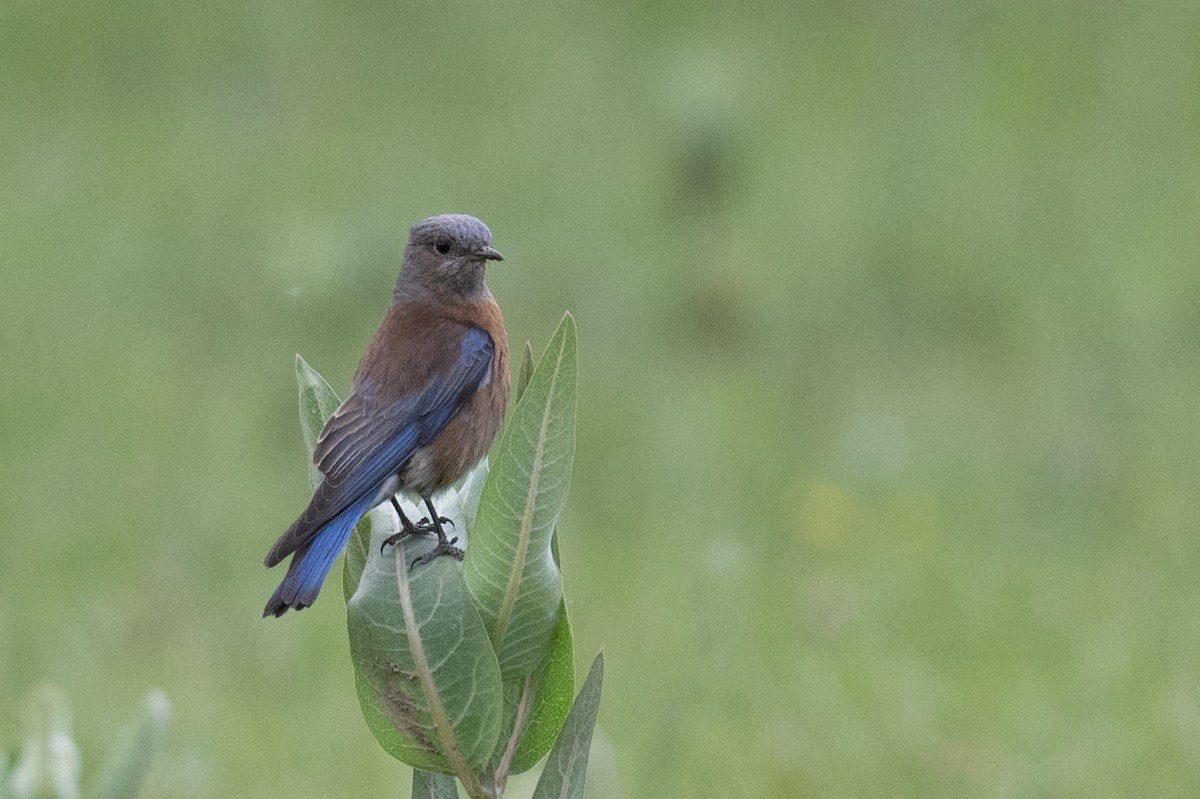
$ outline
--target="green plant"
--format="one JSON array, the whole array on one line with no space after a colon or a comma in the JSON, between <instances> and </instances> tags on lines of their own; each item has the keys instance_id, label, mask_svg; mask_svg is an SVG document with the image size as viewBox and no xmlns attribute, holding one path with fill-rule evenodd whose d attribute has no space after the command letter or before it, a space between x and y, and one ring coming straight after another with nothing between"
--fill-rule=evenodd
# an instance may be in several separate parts
<instances>
[{"instance_id":1,"label":"green plant","mask_svg":"<svg viewBox=\"0 0 1200 799\"><path fill-rule=\"evenodd\" d=\"M35 694L26 713L24 741L18 754L10 759L0 753L0 799L132 799L137 796L164 734L169 714L169 704L165 695L158 691L148 692L140 713L128 722L110 746L105 758L89 783L86 792L81 789L82 758L71 734L69 709L65 698L54 688L45 685Z\"/></svg>"},{"instance_id":2,"label":"green plant","mask_svg":"<svg viewBox=\"0 0 1200 799\"><path fill-rule=\"evenodd\" d=\"M581 796L602 678L602 658L599 654L573 708L573 649L556 544L556 522L566 499L574 447L576 372L576 329L567 313L535 367L530 346L525 347L512 410L489 465L487 457L436 500L436 506L452 520L456 534L469 538L462 566L449 557L412 569L411 564L429 545L424 541L405 539L386 551L381 542L399 528L392 509L386 504L370 512L359 523L346 550L343 583L352 660L360 705L369 728L385 751L415 768L413 796L456 797L455 777L471 797L500 797L509 775L526 771L551 754L534 796ZM303 433L311 452L325 420L341 402L327 382L298 356L297 365ZM419 518L421 509L402 496L405 512Z\"/></svg>"}]
</instances>

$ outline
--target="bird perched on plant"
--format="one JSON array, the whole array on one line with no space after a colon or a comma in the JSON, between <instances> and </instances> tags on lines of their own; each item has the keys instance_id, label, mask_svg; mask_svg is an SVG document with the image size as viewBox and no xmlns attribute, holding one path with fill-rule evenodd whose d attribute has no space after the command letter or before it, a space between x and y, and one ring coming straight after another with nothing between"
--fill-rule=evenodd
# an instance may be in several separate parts
<instances>
[{"instance_id":1,"label":"bird perched on plant","mask_svg":"<svg viewBox=\"0 0 1200 799\"><path fill-rule=\"evenodd\" d=\"M491 245L491 232L483 222L469 215L447 214L428 218L412 226L390 307L360 361L348 397L327 421L318 439L312 458L322 477L305 512L279 537L264 561L270 568L292 555L287 574L264 608L264 617L312 605L327 574L360 517L389 498L398 515L401 531L387 540L385 545L407 535L436 534L437 545L413 563L413 567L445 553L461 559L463 554L442 528L449 520L439 516L430 498L434 492L451 484L486 453L501 424L509 391L507 342L501 312L483 279L487 262L504 259ZM430 515L415 524L405 516L394 496L399 489L420 495Z\"/></svg>"}]
</instances>

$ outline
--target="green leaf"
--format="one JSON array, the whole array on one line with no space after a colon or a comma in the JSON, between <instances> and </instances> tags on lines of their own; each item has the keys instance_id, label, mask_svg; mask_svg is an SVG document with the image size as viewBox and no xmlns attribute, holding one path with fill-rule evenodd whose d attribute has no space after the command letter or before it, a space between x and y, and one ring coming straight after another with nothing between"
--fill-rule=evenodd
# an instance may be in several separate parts
<instances>
[{"instance_id":1,"label":"green leaf","mask_svg":"<svg viewBox=\"0 0 1200 799\"><path fill-rule=\"evenodd\" d=\"M551 552L551 538L566 497L573 458L576 386L576 332L573 318L567 313L535 369L502 434L493 456L463 566L463 574L497 654L505 680L530 675L546 657L549 640L556 623L562 594L560 573Z\"/></svg>"},{"instance_id":2,"label":"green leaf","mask_svg":"<svg viewBox=\"0 0 1200 799\"><path fill-rule=\"evenodd\" d=\"M530 342L526 341L522 352L522 356L519 374L514 393L515 395L514 400L519 401L529 383L534 367L533 351Z\"/></svg>"},{"instance_id":3,"label":"green leaf","mask_svg":"<svg viewBox=\"0 0 1200 799\"><path fill-rule=\"evenodd\" d=\"M166 696L162 692L154 691L146 695L140 715L131 722L118 740L110 749L104 762L92 782L87 796L91 799L130 799L138 794L162 741L170 712L170 706Z\"/></svg>"},{"instance_id":4,"label":"green leaf","mask_svg":"<svg viewBox=\"0 0 1200 799\"><path fill-rule=\"evenodd\" d=\"M435 542L403 540L380 555L380 545L390 530L373 524L367 558L355 591L347 603L350 646L365 718L384 750L415 768L456 774L466 784L486 767L498 737L502 710L502 688L497 661L454 559L443 557L410 571L411 561Z\"/></svg>"},{"instance_id":5,"label":"green leaf","mask_svg":"<svg viewBox=\"0 0 1200 799\"><path fill-rule=\"evenodd\" d=\"M603 675L603 652L597 656L568 716L558 739L553 748L531 799L581 799L583 795L590 745L600 700Z\"/></svg>"},{"instance_id":6,"label":"green leaf","mask_svg":"<svg viewBox=\"0 0 1200 799\"><path fill-rule=\"evenodd\" d=\"M489 457L485 456L467 471L456 483L434 495L433 502L441 514L452 519L456 524L449 532L452 538L457 535L460 539L457 545L464 548L468 545L469 538L477 515L479 503L489 470ZM428 515L422 502L419 513L416 508L416 497L412 507L418 517Z\"/></svg>"},{"instance_id":7,"label":"green leaf","mask_svg":"<svg viewBox=\"0 0 1200 799\"><path fill-rule=\"evenodd\" d=\"M416 769L413 773L413 782L412 795L413 799L458 799L458 793L455 778L448 775L434 773Z\"/></svg>"},{"instance_id":8,"label":"green leaf","mask_svg":"<svg viewBox=\"0 0 1200 799\"><path fill-rule=\"evenodd\" d=\"M565 600L560 607L558 620L551 638L549 656L529 678L505 681L505 719L502 725L503 736L501 743L505 750L500 753L500 770L503 775L524 773L538 763L550 749L557 738L570 709L574 690L574 674L572 636ZM518 720L520 724L514 747L512 739ZM505 762L504 755L511 748L512 752Z\"/></svg>"},{"instance_id":9,"label":"green leaf","mask_svg":"<svg viewBox=\"0 0 1200 799\"><path fill-rule=\"evenodd\" d=\"M318 438L326 420L341 404L341 400L325 379L297 354L295 363L299 390L300 414L302 432L310 457L309 471L311 484L315 488L321 480L321 475L311 460Z\"/></svg>"}]
</instances>

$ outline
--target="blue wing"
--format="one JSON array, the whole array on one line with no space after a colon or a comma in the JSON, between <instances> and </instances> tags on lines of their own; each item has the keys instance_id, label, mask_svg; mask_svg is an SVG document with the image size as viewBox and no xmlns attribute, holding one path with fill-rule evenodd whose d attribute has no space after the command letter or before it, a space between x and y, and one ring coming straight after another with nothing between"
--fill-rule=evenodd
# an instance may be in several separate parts
<instances>
[{"instance_id":1,"label":"blue wing","mask_svg":"<svg viewBox=\"0 0 1200 799\"><path fill-rule=\"evenodd\" d=\"M322 433L313 457L324 478L316 494L321 495L322 513L327 519L398 472L417 448L427 445L443 428L478 387L490 368L495 346L487 333L477 328L468 328L462 338L457 357L448 369L432 376L422 389L385 404L379 399L384 393L370 376L361 377L347 400L330 419Z\"/></svg>"}]
</instances>

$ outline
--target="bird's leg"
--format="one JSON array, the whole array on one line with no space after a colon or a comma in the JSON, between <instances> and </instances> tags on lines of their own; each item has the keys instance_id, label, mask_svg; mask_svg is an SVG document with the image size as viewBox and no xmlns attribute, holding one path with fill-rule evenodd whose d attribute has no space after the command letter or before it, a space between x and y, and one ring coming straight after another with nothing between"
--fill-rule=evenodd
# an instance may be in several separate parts
<instances>
[{"instance_id":1,"label":"bird's leg","mask_svg":"<svg viewBox=\"0 0 1200 799\"><path fill-rule=\"evenodd\" d=\"M435 531L434 525L426 518L415 524L407 518L394 494L391 498L391 503L397 514L401 525L401 530L385 539L381 545L381 554L388 545L393 545L405 537L423 535Z\"/></svg>"},{"instance_id":2,"label":"bird's leg","mask_svg":"<svg viewBox=\"0 0 1200 799\"><path fill-rule=\"evenodd\" d=\"M448 540L441 524L450 521L439 516L433 505L430 497L424 497L424 501L430 513L431 525L438 538L438 542L432 549L413 560L410 566L410 571L418 565L428 564L442 554L448 554L460 561L464 556L463 550L453 545L458 541L457 537Z\"/></svg>"},{"instance_id":3,"label":"bird's leg","mask_svg":"<svg viewBox=\"0 0 1200 799\"><path fill-rule=\"evenodd\" d=\"M391 503L396 511L401 521L403 529L402 532L404 536L411 535L423 535L436 531L428 517L424 517L419 521L414 524L409 521L403 512L394 494L391 498ZM449 524L454 527L454 521L446 517L440 517L439 521L443 524Z\"/></svg>"},{"instance_id":4,"label":"bird's leg","mask_svg":"<svg viewBox=\"0 0 1200 799\"><path fill-rule=\"evenodd\" d=\"M423 535L433 532L438 536L438 543L428 552L414 560L409 570L419 564L428 563L440 555L449 554L461 560L463 556L463 550L452 545L458 541L457 537L448 541L442 525L447 524L453 525L453 521L437 514L430 498L424 498L431 515L414 524L404 513L394 495L391 502L400 521L401 530L385 539L381 545L381 554L388 545L393 545L404 538L410 536Z\"/></svg>"}]
</instances>

